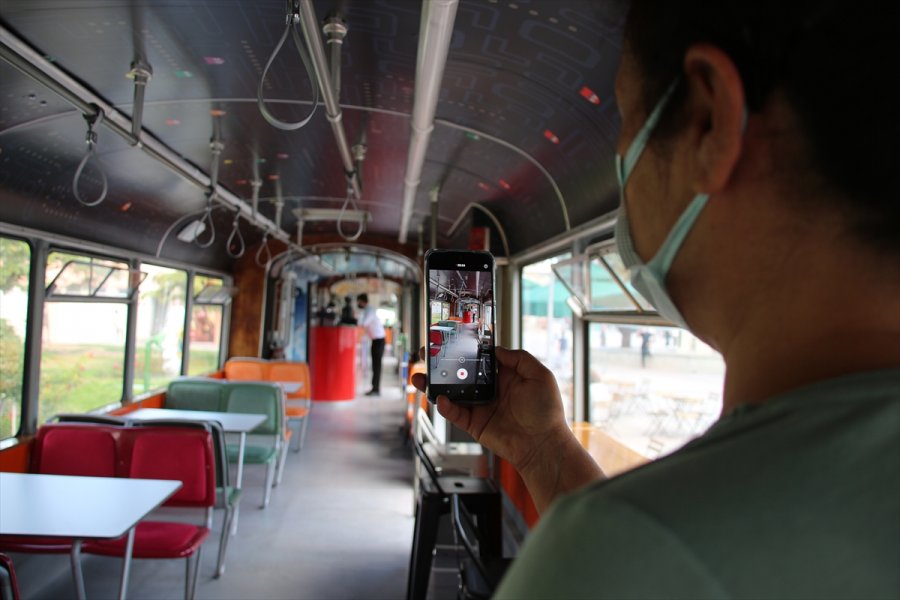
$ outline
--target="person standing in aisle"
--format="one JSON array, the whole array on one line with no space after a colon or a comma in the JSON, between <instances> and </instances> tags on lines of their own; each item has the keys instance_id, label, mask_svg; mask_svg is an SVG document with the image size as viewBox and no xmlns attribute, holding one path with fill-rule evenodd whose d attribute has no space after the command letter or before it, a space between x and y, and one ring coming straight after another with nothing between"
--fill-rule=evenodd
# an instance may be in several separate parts
<instances>
[{"instance_id":1,"label":"person standing in aisle","mask_svg":"<svg viewBox=\"0 0 900 600\"><path fill-rule=\"evenodd\" d=\"M365 329L366 335L371 339L372 378L372 389L365 394L368 396L380 396L380 380L382 359L385 346L385 331L383 325L378 317L374 308L369 306L368 294L364 293L357 296L357 306L362 312L358 323Z\"/></svg>"}]
</instances>

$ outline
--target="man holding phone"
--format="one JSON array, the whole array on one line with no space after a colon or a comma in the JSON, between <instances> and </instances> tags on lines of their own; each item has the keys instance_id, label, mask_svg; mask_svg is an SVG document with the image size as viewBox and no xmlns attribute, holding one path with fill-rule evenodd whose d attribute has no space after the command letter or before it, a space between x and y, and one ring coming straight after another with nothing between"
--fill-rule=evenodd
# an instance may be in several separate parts
<instances>
[{"instance_id":1,"label":"man holding phone","mask_svg":"<svg viewBox=\"0 0 900 600\"><path fill-rule=\"evenodd\" d=\"M385 330L374 308L369 306L369 300L366 293L357 295L357 306L363 312L358 322L364 329L367 336L371 341L372 377L372 388L364 395L369 396L380 396L380 381L382 361L385 345Z\"/></svg>"},{"instance_id":2,"label":"man holding phone","mask_svg":"<svg viewBox=\"0 0 900 600\"><path fill-rule=\"evenodd\" d=\"M497 401L491 406L464 406L438 396L437 409L450 421L517 467L542 515L496 593L495 598L896 598L900 596L900 261L896 184L897 95L879 75L898 71L897 14L847 0L792 2L733 0L667 2L631 0L615 91L622 122L616 166L621 195L615 242L635 287L667 320L689 330L722 353L727 366L721 418L710 430L675 453L608 480L568 428L553 374L526 351L497 348Z\"/></svg>"}]
</instances>

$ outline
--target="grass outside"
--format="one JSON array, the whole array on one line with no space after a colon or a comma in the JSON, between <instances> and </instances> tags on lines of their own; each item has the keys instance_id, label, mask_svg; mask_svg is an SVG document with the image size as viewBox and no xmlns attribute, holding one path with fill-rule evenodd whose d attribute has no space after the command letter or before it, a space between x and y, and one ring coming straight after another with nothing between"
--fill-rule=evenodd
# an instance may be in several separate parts
<instances>
[{"instance_id":1,"label":"grass outside","mask_svg":"<svg viewBox=\"0 0 900 600\"><path fill-rule=\"evenodd\" d=\"M108 404L121 402L123 394L123 381L124 347L93 345L64 346L44 347L42 356L39 413L39 423L53 415L62 412L85 412L96 409ZM174 377L163 372L161 356L155 352L150 361L149 384L145 388L144 365L143 356L136 366L133 393L140 394L164 387ZM217 367L217 351L192 350L189 371L191 375L213 372Z\"/></svg>"}]
</instances>

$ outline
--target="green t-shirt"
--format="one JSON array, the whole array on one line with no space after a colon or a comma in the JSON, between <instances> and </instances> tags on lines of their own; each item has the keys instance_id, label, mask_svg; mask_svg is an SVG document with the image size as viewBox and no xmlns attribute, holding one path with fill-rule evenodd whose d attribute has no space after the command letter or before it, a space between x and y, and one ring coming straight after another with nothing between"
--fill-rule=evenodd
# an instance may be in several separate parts
<instances>
[{"instance_id":1,"label":"green t-shirt","mask_svg":"<svg viewBox=\"0 0 900 600\"><path fill-rule=\"evenodd\" d=\"M738 408L703 435L672 455L612 479L593 485L556 502L532 532L494 598L524 599L615 598L900 598L900 369L852 375L818 383L779 396L761 406Z\"/></svg>"}]
</instances>

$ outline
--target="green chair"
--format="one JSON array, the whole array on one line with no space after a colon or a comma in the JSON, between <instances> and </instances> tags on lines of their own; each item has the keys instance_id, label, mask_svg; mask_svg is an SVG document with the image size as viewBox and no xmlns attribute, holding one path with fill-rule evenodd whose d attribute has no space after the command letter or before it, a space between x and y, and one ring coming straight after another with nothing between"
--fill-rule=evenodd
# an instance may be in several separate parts
<instances>
[{"instance_id":1,"label":"green chair","mask_svg":"<svg viewBox=\"0 0 900 600\"><path fill-rule=\"evenodd\" d=\"M266 464L266 472L263 501L261 508L266 508L269 503L275 475L279 462L284 459L286 447L284 440L285 431L284 422L284 404L283 393L280 387L274 384L241 382L226 384L225 389L225 411L233 413L253 413L266 415L267 419L251 432L244 453L244 464ZM237 463L239 449L238 445L227 445L228 462Z\"/></svg>"},{"instance_id":2,"label":"green chair","mask_svg":"<svg viewBox=\"0 0 900 600\"><path fill-rule=\"evenodd\" d=\"M167 391L165 403L165 408L170 409L208 411L217 412L222 410L222 380L198 378L180 378L170 382Z\"/></svg>"}]
</instances>

